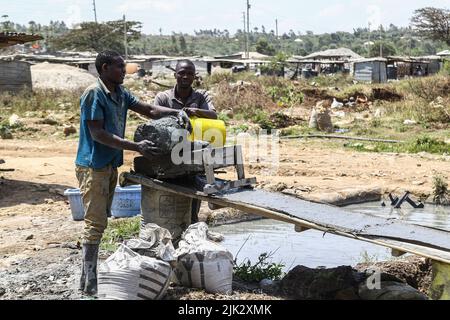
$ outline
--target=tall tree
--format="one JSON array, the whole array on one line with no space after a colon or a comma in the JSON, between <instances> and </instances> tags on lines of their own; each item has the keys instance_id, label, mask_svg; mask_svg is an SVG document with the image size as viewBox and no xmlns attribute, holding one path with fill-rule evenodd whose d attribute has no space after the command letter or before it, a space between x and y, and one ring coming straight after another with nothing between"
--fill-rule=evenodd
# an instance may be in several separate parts
<instances>
[{"instance_id":1,"label":"tall tree","mask_svg":"<svg viewBox=\"0 0 450 320\"><path fill-rule=\"evenodd\" d=\"M188 52L188 50L185 37L182 34L179 38L180 48L180 50L183 54L187 54Z\"/></svg>"},{"instance_id":2,"label":"tall tree","mask_svg":"<svg viewBox=\"0 0 450 320\"><path fill-rule=\"evenodd\" d=\"M256 47L256 51L259 53L271 56L273 56L276 52L275 48L269 44L267 40L264 38L260 38L257 42Z\"/></svg>"},{"instance_id":3,"label":"tall tree","mask_svg":"<svg viewBox=\"0 0 450 320\"><path fill-rule=\"evenodd\" d=\"M115 50L121 53L125 53L124 38L124 24L123 20L117 20L104 23L87 22L81 23L79 28L70 30L67 34L61 36L53 40L54 48L82 50L92 50L98 52L107 49ZM140 39L141 34L139 30L141 26L141 22L131 21L127 21L127 42L130 43L133 41Z\"/></svg>"},{"instance_id":4,"label":"tall tree","mask_svg":"<svg viewBox=\"0 0 450 320\"><path fill-rule=\"evenodd\" d=\"M430 7L426 7L421 9L416 10L411 20L411 23L418 33L418 34L430 39L439 41L443 41L450 45L450 10L446 9L442 9Z\"/></svg>"}]
</instances>

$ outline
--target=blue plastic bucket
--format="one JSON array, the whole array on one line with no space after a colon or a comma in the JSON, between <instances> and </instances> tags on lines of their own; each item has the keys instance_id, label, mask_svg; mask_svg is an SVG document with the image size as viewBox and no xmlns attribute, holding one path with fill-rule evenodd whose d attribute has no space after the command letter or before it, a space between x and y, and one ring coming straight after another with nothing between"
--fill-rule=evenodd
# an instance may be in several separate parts
<instances>
[{"instance_id":1,"label":"blue plastic bucket","mask_svg":"<svg viewBox=\"0 0 450 320\"><path fill-rule=\"evenodd\" d=\"M113 217L118 218L134 217L140 214L141 204L141 185L122 188L117 186L113 200L111 212Z\"/></svg>"},{"instance_id":2,"label":"blue plastic bucket","mask_svg":"<svg viewBox=\"0 0 450 320\"><path fill-rule=\"evenodd\" d=\"M116 218L124 218L136 216L140 214L141 200L141 185L122 188L117 186L114 197L111 210L112 216ZM83 221L85 213L80 191L79 189L67 189L64 194L68 197L72 214L73 220L78 221Z\"/></svg>"}]
</instances>

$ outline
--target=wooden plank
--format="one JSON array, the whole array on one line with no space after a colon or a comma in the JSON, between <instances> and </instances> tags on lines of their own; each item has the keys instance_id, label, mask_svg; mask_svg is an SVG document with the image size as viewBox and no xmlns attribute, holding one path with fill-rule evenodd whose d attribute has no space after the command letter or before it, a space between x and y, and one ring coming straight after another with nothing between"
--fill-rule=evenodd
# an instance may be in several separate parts
<instances>
[{"instance_id":1,"label":"wooden plank","mask_svg":"<svg viewBox=\"0 0 450 320\"><path fill-rule=\"evenodd\" d=\"M450 232L423 227L405 223L396 222L392 220L373 217L369 215L350 212L327 205L311 203L295 198L273 193L268 193L278 197L280 202L276 205L279 209L261 206L262 199L254 198L265 196L259 193L252 193L259 190L244 190L237 192L233 192L224 196L209 196L192 188L171 184L137 175L126 173L121 176L121 184L127 181L144 185L157 189L209 202L220 206L229 207L249 213L303 227L367 242L432 259L443 263L450 264L449 236ZM431 236L430 243L424 243L423 240L419 243L409 236L404 239L394 238L362 232L343 226L332 224L333 220L324 222L317 218L323 210L330 211L331 216L342 210L351 221L367 222L366 227L370 226L370 221L382 222L390 224L399 224L419 233L424 230ZM290 213L282 212L287 208L283 202L292 200L295 204L298 217ZM241 194L240 200L233 199L232 195ZM305 214L303 218L301 214L306 212L312 215ZM433 236L438 240L433 242ZM441 242L445 243L443 248ZM342 218L341 214L336 214ZM311 220L311 216L316 218ZM341 220L335 219L334 222Z\"/></svg>"},{"instance_id":2,"label":"wooden plank","mask_svg":"<svg viewBox=\"0 0 450 320\"><path fill-rule=\"evenodd\" d=\"M391 255L394 257L400 257L406 254L406 252L395 249L392 249L391 251Z\"/></svg>"},{"instance_id":3,"label":"wooden plank","mask_svg":"<svg viewBox=\"0 0 450 320\"><path fill-rule=\"evenodd\" d=\"M310 230L309 228L306 228L300 225L295 225L295 231L299 233L300 233Z\"/></svg>"}]
</instances>

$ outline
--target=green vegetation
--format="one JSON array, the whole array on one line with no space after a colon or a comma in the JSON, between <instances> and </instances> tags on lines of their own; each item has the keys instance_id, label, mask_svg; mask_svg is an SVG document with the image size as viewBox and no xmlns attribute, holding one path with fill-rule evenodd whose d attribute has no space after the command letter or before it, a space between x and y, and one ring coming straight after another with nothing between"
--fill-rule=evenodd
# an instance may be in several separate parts
<instances>
[{"instance_id":1,"label":"green vegetation","mask_svg":"<svg viewBox=\"0 0 450 320\"><path fill-rule=\"evenodd\" d=\"M259 256L257 263L253 264L248 259L239 265L237 265L235 260L234 275L242 281L251 282L259 282L265 279L276 280L280 280L284 275L283 271L284 265L271 262L271 254L264 253Z\"/></svg>"},{"instance_id":2,"label":"green vegetation","mask_svg":"<svg viewBox=\"0 0 450 320\"><path fill-rule=\"evenodd\" d=\"M136 218L123 219L110 221L108 227L105 232L102 239L101 245L101 249L109 252L113 252L117 250L119 244L126 240L129 240L138 236L140 231L141 217L134 217Z\"/></svg>"},{"instance_id":3,"label":"green vegetation","mask_svg":"<svg viewBox=\"0 0 450 320\"><path fill-rule=\"evenodd\" d=\"M448 205L446 204L450 204L450 193L448 188L448 184L446 181L445 177L439 174L438 174L433 177L433 199L435 203L439 205L443 204Z\"/></svg>"},{"instance_id":4,"label":"green vegetation","mask_svg":"<svg viewBox=\"0 0 450 320\"><path fill-rule=\"evenodd\" d=\"M79 112L79 101L82 91L44 90L35 90L31 93L26 91L16 94L5 92L0 93L0 116L5 116L13 114L23 115L27 112L63 111L68 111Z\"/></svg>"},{"instance_id":5,"label":"green vegetation","mask_svg":"<svg viewBox=\"0 0 450 320\"><path fill-rule=\"evenodd\" d=\"M446 143L444 141L429 137L430 136L422 136L412 141L404 143L395 144L379 143L381 142L373 143L355 143L353 142L344 144L345 147L353 149L358 151L371 152L383 152L406 153L416 153L425 152L435 154L444 154L450 152L450 146Z\"/></svg>"}]
</instances>

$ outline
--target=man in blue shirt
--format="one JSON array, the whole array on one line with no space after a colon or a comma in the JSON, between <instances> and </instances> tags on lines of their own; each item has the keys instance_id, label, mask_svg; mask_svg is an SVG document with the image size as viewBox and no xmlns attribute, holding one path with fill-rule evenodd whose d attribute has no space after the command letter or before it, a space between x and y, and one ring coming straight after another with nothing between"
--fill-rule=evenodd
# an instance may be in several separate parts
<instances>
[{"instance_id":1,"label":"man in blue shirt","mask_svg":"<svg viewBox=\"0 0 450 320\"><path fill-rule=\"evenodd\" d=\"M158 155L158 150L152 141L144 141L137 143L124 139L127 114L128 109L152 119L158 119L170 115L177 116L181 124L190 131L190 123L187 114L178 110L150 105L139 101L126 89L122 86L125 76L125 61L117 52L105 51L98 54L96 61L96 66L99 76L97 82L88 88L83 94L80 101L81 113L79 144L76 161L76 173L79 183L85 211L85 227L83 237L83 262L80 289L88 294L95 294L97 290L97 263L99 246L110 215L113 197L117 183L118 173L117 168L123 165L123 150L129 150L138 152L145 156Z\"/></svg>"}]
</instances>

